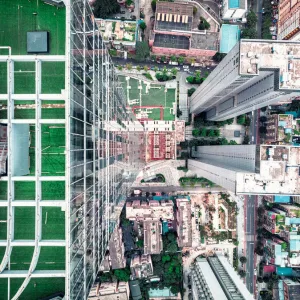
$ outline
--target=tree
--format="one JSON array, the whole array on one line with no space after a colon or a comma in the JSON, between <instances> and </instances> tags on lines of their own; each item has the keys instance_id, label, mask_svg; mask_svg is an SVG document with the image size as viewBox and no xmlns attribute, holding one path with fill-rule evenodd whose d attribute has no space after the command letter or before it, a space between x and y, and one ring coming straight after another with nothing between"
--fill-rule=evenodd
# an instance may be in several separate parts
<instances>
[{"instance_id":1,"label":"tree","mask_svg":"<svg viewBox=\"0 0 300 300\"><path fill-rule=\"evenodd\" d=\"M132 70L132 65L133 64L129 63L127 64L126 65L126 69L128 70Z\"/></svg>"},{"instance_id":2,"label":"tree","mask_svg":"<svg viewBox=\"0 0 300 300\"><path fill-rule=\"evenodd\" d=\"M262 134L266 134L267 132L267 131L266 127L262 126L259 128L259 132Z\"/></svg>"},{"instance_id":3,"label":"tree","mask_svg":"<svg viewBox=\"0 0 300 300\"><path fill-rule=\"evenodd\" d=\"M143 69L145 69L143 70L147 72L148 70L148 66L145 65Z\"/></svg>"},{"instance_id":4,"label":"tree","mask_svg":"<svg viewBox=\"0 0 300 300\"><path fill-rule=\"evenodd\" d=\"M127 268L123 269L118 269L114 271L114 276L116 276L116 277L119 281L123 281L128 282L130 277L130 270Z\"/></svg>"},{"instance_id":5,"label":"tree","mask_svg":"<svg viewBox=\"0 0 300 300\"><path fill-rule=\"evenodd\" d=\"M141 71L141 67L138 65L136 68L137 71Z\"/></svg>"},{"instance_id":6,"label":"tree","mask_svg":"<svg viewBox=\"0 0 300 300\"><path fill-rule=\"evenodd\" d=\"M247 26L251 27L255 27L257 22L257 17L254 11L251 10L247 15Z\"/></svg>"},{"instance_id":7,"label":"tree","mask_svg":"<svg viewBox=\"0 0 300 300\"><path fill-rule=\"evenodd\" d=\"M171 72L175 77L177 74L178 70L176 68L172 68Z\"/></svg>"},{"instance_id":8,"label":"tree","mask_svg":"<svg viewBox=\"0 0 300 300\"><path fill-rule=\"evenodd\" d=\"M233 124L234 120L234 118L230 118L232 119L227 119L226 122L227 125L229 125Z\"/></svg>"},{"instance_id":9,"label":"tree","mask_svg":"<svg viewBox=\"0 0 300 300\"><path fill-rule=\"evenodd\" d=\"M188 76L186 79L188 83L193 84L194 82L194 77L192 76Z\"/></svg>"},{"instance_id":10,"label":"tree","mask_svg":"<svg viewBox=\"0 0 300 300\"><path fill-rule=\"evenodd\" d=\"M161 56L160 60L162 60L160 61L164 63L166 61L166 57L165 56Z\"/></svg>"},{"instance_id":11,"label":"tree","mask_svg":"<svg viewBox=\"0 0 300 300\"><path fill-rule=\"evenodd\" d=\"M185 63L184 62L184 57L180 56L178 59L178 63L181 64Z\"/></svg>"},{"instance_id":12,"label":"tree","mask_svg":"<svg viewBox=\"0 0 300 300\"><path fill-rule=\"evenodd\" d=\"M261 217L264 215L265 210L263 206L261 205L260 205L257 210L258 216Z\"/></svg>"},{"instance_id":13,"label":"tree","mask_svg":"<svg viewBox=\"0 0 300 300\"><path fill-rule=\"evenodd\" d=\"M196 137L198 137L200 133L200 130L198 129L193 129L192 131L192 135Z\"/></svg>"},{"instance_id":14,"label":"tree","mask_svg":"<svg viewBox=\"0 0 300 300\"><path fill-rule=\"evenodd\" d=\"M192 96L192 95L195 91L197 89L193 88L189 88L191 89L188 89L188 95L189 97Z\"/></svg>"},{"instance_id":15,"label":"tree","mask_svg":"<svg viewBox=\"0 0 300 300\"><path fill-rule=\"evenodd\" d=\"M106 18L110 15L114 13L116 13L120 11L120 6L117 1L118 0L97 0L94 4L94 13L95 17L100 18Z\"/></svg>"},{"instance_id":16,"label":"tree","mask_svg":"<svg viewBox=\"0 0 300 300\"><path fill-rule=\"evenodd\" d=\"M146 28L147 27L144 21L142 21L139 23L139 27L142 28L140 29L144 31Z\"/></svg>"},{"instance_id":17,"label":"tree","mask_svg":"<svg viewBox=\"0 0 300 300\"><path fill-rule=\"evenodd\" d=\"M168 255L163 255L162 258L162 262L164 263L170 261L171 259L170 255L166 254Z\"/></svg>"},{"instance_id":18,"label":"tree","mask_svg":"<svg viewBox=\"0 0 300 300\"><path fill-rule=\"evenodd\" d=\"M260 284L261 283L263 282L263 278L259 276L258 278L257 276L257 280Z\"/></svg>"},{"instance_id":19,"label":"tree","mask_svg":"<svg viewBox=\"0 0 300 300\"><path fill-rule=\"evenodd\" d=\"M264 282L267 283L269 282L270 278L266 276L264 276L263 279Z\"/></svg>"},{"instance_id":20,"label":"tree","mask_svg":"<svg viewBox=\"0 0 300 300\"><path fill-rule=\"evenodd\" d=\"M156 65L154 68L155 73L156 72L158 71L158 67Z\"/></svg>"},{"instance_id":21,"label":"tree","mask_svg":"<svg viewBox=\"0 0 300 300\"><path fill-rule=\"evenodd\" d=\"M197 7L194 6L193 9L193 14L195 15L197 12Z\"/></svg>"},{"instance_id":22,"label":"tree","mask_svg":"<svg viewBox=\"0 0 300 300\"><path fill-rule=\"evenodd\" d=\"M244 125L245 124L246 116L245 115L241 115L237 117L237 123L241 125Z\"/></svg>"},{"instance_id":23,"label":"tree","mask_svg":"<svg viewBox=\"0 0 300 300\"><path fill-rule=\"evenodd\" d=\"M198 29L201 30L206 30L210 29L210 25L205 18L201 17L200 18L200 22L198 26Z\"/></svg>"},{"instance_id":24,"label":"tree","mask_svg":"<svg viewBox=\"0 0 300 300\"><path fill-rule=\"evenodd\" d=\"M265 116L261 116L260 118L260 122L264 123L265 122L267 121L267 117Z\"/></svg>"},{"instance_id":25,"label":"tree","mask_svg":"<svg viewBox=\"0 0 300 300\"><path fill-rule=\"evenodd\" d=\"M215 136L215 133L213 129L210 129L208 132L208 136L211 137Z\"/></svg>"},{"instance_id":26,"label":"tree","mask_svg":"<svg viewBox=\"0 0 300 300\"><path fill-rule=\"evenodd\" d=\"M121 65L120 66L119 64L118 69L120 72L123 68L123 66Z\"/></svg>"},{"instance_id":27,"label":"tree","mask_svg":"<svg viewBox=\"0 0 300 300\"><path fill-rule=\"evenodd\" d=\"M242 278L245 278L246 276L246 272L244 270L240 269L238 273Z\"/></svg>"},{"instance_id":28,"label":"tree","mask_svg":"<svg viewBox=\"0 0 300 300\"><path fill-rule=\"evenodd\" d=\"M213 57L213 61L214 60L217 62L223 61L221 60L227 55L224 53L217 52Z\"/></svg>"},{"instance_id":29,"label":"tree","mask_svg":"<svg viewBox=\"0 0 300 300\"><path fill-rule=\"evenodd\" d=\"M247 39L253 39L257 38L257 32L255 28L245 28L242 32L242 33L241 37Z\"/></svg>"},{"instance_id":30,"label":"tree","mask_svg":"<svg viewBox=\"0 0 300 300\"><path fill-rule=\"evenodd\" d=\"M177 295L180 291L179 285L172 285L170 290L173 294Z\"/></svg>"},{"instance_id":31,"label":"tree","mask_svg":"<svg viewBox=\"0 0 300 300\"><path fill-rule=\"evenodd\" d=\"M142 61L147 57L148 57L150 52L149 47L147 42L141 41L143 42L137 41L136 44L136 58L138 61Z\"/></svg>"},{"instance_id":32,"label":"tree","mask_svg":"<svg viewBox=\"0 0 300 300\"><path fill-rule=\"evenodd\" d=\"M144 241L141 239L137 241L136 246L139 248L143 248L144 244Z\"/></svg>"},{"instance_id":33,"label":"tree","mask_svg":"<svg viewBox=\"0 0 300 300\"><path fill-rule=\"evenodd\" d=\"M176 241L175 243L171 243L166 246L166 250L164 251L170 252L172 253L177 251L178 249L178 245L177 247Z\"/></svg>"},{"instance_id":34,"label":"tree","mask_svg":"<svg viewBox=\"0 0 300 300\"><path fill-rule=\"evenodd\" d=\"M176 62L177 60L176 56L174 55L173 54L170 58L170 59L172 62Z\"/></svg>"},{"instance_id":35,"label":"tree","mask_svg":"<svg viewBox=\"0 0 300 300\"><path fill-rule=\"evenodd\" d=\"M243 264L245 264L247 262L247 258L245 256L241 256L240 258L240 262Z\"/></svg>"},{"instance_id":36,"label":"tree","mask_svg":"<svg viewBox=\"0 0 300 300\"><path fill-rule=\"evenodd\" d=\"M154 13L156 10L156 5L157 1L155 0L154 0L151 2L151 6Z\"/></svg>"}]
</instances>

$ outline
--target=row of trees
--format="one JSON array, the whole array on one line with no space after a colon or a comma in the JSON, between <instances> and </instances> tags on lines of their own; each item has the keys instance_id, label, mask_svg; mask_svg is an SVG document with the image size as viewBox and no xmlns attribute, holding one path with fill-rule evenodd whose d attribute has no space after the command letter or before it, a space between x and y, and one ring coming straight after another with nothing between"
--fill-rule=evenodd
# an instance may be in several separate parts
<instances>
[{"instance_id":1,"label":"row of trees","mask_svg":"<svg viewBox=\"0 0 300 300\"><path fill-rule=\"evenodd\" d=\"M251 124L251 119L246 115L244 114L237 117L237 123L241 125L248 126Z\"/></svg>"},{"instance_id":2,"label":"row of trees","mask_svg":"<svg viewBox=\"0 0 300 300\"><path fill-rule=\"evenodd\" d=\"M189 147L198 146L216 145L237 145L237 142L233 140L228 141L226 138L220 138L216 139L209 139L211 140L205 139L194 139L189 141Z\"/></svg>"},{"instance_id":3,"label":"row of trees","mask_svg":"<svg viewBox=\"0 0 300 300\"><path fill-rule=\"evenodd\" d=\"M214 183L207 179L203 177L198 177L194 176L192 177L181 177L179 180L180 184L183 186L187 185L194 186L197 184L198 184L211 187L214 186Z\"/></svg>"},{"instance_id":4,"label":"row of trees","mask_svg":"<svg viewBox=\"0 0 300 300\"><path fill-rule=\"evenodd\" d=\"M204 127L199 129L195 129L192 131L192 135L196 137L200 137L198 136L205 137L219 137L220 135L220 130L218 129L208 129Z\"/></svg>"},{"instance_id":5,"label":"row of trees","mask_svg":"<svg viewBox=\"0 0 300 300\"><path fill-rule=\"evenodd\" d=\"M247 22L245 26L245 29L243 29L241 37L247 39L253 39L257 38L257 32L256 27L257 21L257 17L254 11L251 10L248 14L247 17Z\"/></svg>"},{"instance_id":6,"label":"row of trees","mask_svg":"<svg viewBox=\"0 0 300 300\"><path fill-rule=\"evenodd\" d=\"M232 118L222 121L212 121L206 120L204 114L200 114L200 115L195 117L194 120L194 126L195 128L205 126L214 126L218 127L218 128L223 126L227 124L228 125L229 125L233 124L234 120L234 118Z\"/></svg>"}]
</instances>

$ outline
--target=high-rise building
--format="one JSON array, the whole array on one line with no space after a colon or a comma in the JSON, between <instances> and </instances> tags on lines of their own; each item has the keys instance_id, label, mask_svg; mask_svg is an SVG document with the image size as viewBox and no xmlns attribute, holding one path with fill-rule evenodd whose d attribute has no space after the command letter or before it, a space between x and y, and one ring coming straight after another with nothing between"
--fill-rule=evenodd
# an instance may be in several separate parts
<instances>
[{"instance_id":1,"label":"high-rise building","mask_svg":"<svg viewBox=\"0 0 300 300\"><path fill-rule=\"evenodd\" d=\"M192 113L197 114L202 112L206 112L206 118L214 121L225 120L266 106L272 104L289 102L294 97L299 96L300 86L300 75L297 71L300 67L300 42L284 41L248 40L241 40L226 56L194 93L191 99L191 103L190 108Z\"/></svg>"},{"instance_id":2,"label":"high-rise building","mask_svg":"<svg viewBox=\"0 0 300 300\"><path fill-rule=\"evenodd\" d=\"M300 2L298 1L286 0L281 0L279 4L278 19L278 24L277 28L278 28L277 38L280 40L297 40L297 42L300 38L300 33L299 35L300 30L299 25L300 27Z\"/></svg>"},{"instance_id":3,"label":"high-rise building","mask_svg":"<svg viewBox=\"0 0 300 300\"><path fill-rule=\"evenodd\" d=\"M189 170L193 171L199 177L204 177L234 193L241 194L251 194L272 195L276 194L291 195L300 195L300 190L299 186L300 180L299 172L300 158L300 147L287 146L263 145L258 146L254 145L226 145L222 146L198 146L193 150L192 155L195 159L189 159L188 164Z\"/></svg>"},{"instance_id":4,"label":"high-rise building","mask_svg":"<svg viewBox=\"0 0 300 300\"><path fill-rule=\"evenodd\" d=\"M126 196L140 164L139 146L143 141L143 128L127 110L123 91L114 72L114 67L97 29L91 8L86 0L66 0L63 7L50 5L40 1L0 1L0 9L6 13L1 17L0 82L1 165L3 165L3 150L7 158L5 168L1 167L0 193L0 299L39 299L53 295L61 295L67 299L86 299L96 276L118 217L113 210Z\"/></svg>"}]
</instances>

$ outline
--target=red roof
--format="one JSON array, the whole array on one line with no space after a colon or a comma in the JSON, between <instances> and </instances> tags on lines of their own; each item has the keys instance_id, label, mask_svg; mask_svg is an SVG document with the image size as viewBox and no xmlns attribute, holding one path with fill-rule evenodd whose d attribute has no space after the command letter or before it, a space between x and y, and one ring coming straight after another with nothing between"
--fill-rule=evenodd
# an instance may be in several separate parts
<instances>
[{"instance_id":1,"label":"red roof","mask_svg":"<svg viewBox=\"0 0 300 300\"><path fill-rule=\"evenodd\" d=\"M276 271L276 267L273 265L266 265L265 267L264 265L263 272L266 273L271 273Z\"/></svg>"}]
</instances>

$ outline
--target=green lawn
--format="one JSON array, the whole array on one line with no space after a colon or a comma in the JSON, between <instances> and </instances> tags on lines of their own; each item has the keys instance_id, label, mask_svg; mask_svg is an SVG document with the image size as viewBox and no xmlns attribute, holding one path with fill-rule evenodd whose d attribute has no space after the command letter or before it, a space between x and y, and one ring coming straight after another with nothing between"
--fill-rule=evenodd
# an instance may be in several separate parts
<instances>
[{"instance_id":1,"label":"green lawn","mask_svg":"<svg viewBox=\"0 0 300 300\"><path fill-rule=\"evenodd\" d=\"M60 292L64 293L65 287L65 278L32 278L25 289L21 295L18 299L21 300L39 300L46 297L51 296L52 294ZM11 286L11 298L16 293L24 280L24 278L12 278L10 288Z\"/></svg>"},{"instance_id":2,"label":"green lawn","mask_svg":"<svg viewBox=\"0 0 300 300\"><path fill-rule=\"evenodd\" d=\"M58 207L43 207L42 210L42 239L53 239L64 240L65 238L65 212L60 209L62 208Z\"/></svg>"},{"instance_id":3,"label":"green lawn","mask_svg":"<svg viewBox=\"0 0 300 300\"><path fill-rule=\"evenodd\" d=\"M148 114L148 118L154 120L160 120L160 110L159 108L150 109L152 110L152 113Z\"/></svg>"},{"instance_id":4,"label":"green lawn","mask_svg":"<svg viewBox=\"0 0 300 300\"><path fill-rule=\"evenodd\" d=\"M14 187L15 192L15 200L35 200L35 182L21 181L16 181L14 182L15 188Z\"/></svg>"},{"instance_id":5,"label":"green lawn","mask_svg":"<svg viewBox=\"0 0 300 300\"><path fill-rule=\"evenodd\" d=\"M42 93L55 94L60 94L62 89L65 89L65 63L63 62L42 62L42 85L41 87Z\"/></svg>"},{"instance_id":6,"label":"green lawn","mask_svg":"<svg viewBox=\"0 0 300 300\"><path fill-rule=\"evenodd\" d=\"M24 240L29 239L34 239L35 237L35 208L33 207L15 207L15 212L14 233L14 238L16 239L20 239Z\"/></svg>"},{"instance_id":7,"label":"green lawn","mask_svg":"<svg viewBox=\"0 0 300 300\"><path fill-rule=\"evenodd\" d=\"M36 270L65 270L65 247L42 247L36 268Z\"/></svg>"},{"instance_id":8,"label":"green lawn","mask_svg":"<svg viewBox=\"0 0 300 300\"><path fill-rule=\"evenodd\" d=\"M164 120L175 120L175 115L171 114L169 109L173 107L173 103L176 102L176 89L168 89L165 93L165 86L153 83L151 85L149 89L147 94L147 84L142 80L140 85L139 80L132 78L130 78L128 85L132 88L129 91L129 100L136 100L140 101L140 97L141 95L141 106L162 106L164 109ZM150 119L155 120L160 120L160 114L158 109L153 109L153 112L149 116ZM119 79L123 87L126 97L127 95L127 82L124 76L119 76ZM139 106L140 102L130 105L133 106ZM137 88L141 85L142 89L140 94L140 90Z\"/></svg>"},{"instance_id":9,"label":"green lawn","mask_svg":"<svg viewBox=\"0 0 300 300\"><path fill-rule=\"evenodd\" d=\"M11 270L28 270L31 262L34 250L34 247L24 247L26 246L18 247L14 246L11 253L10 260L10 266Z\"/></svg>"},{"instance_id":10,"label":"green lawn","mask_svg":"<svg viewBox=\"0 0 300 300\"><path fill-rule=\"evenodd\" d=\"M14 65L14 92L17 94L23 94L21 93L30 94L34 94L35 92L35 63L33 62L15 62Z\"/></svg>"}]
</instances>

